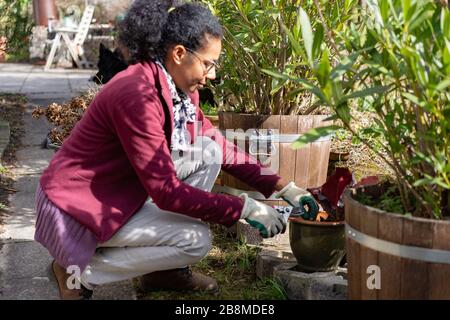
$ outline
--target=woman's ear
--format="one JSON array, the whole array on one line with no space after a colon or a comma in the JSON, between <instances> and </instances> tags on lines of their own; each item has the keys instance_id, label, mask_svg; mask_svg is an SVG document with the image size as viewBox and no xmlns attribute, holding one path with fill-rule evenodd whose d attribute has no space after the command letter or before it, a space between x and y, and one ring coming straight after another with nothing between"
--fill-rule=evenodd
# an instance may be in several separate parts
<instances>
[{"instance_id":1,"label":"woman's ear","mask_svg":"<svg viewBox=\"0 0 450 320\"><path fill-rule=\"evenodd\" d=\"M178 65L180 65L185 58L187 54L187 52L186 48L182 45L176 45L172 48L171 52L173 53L171 55L174 63Z\"/></svg>"}]
</instances>

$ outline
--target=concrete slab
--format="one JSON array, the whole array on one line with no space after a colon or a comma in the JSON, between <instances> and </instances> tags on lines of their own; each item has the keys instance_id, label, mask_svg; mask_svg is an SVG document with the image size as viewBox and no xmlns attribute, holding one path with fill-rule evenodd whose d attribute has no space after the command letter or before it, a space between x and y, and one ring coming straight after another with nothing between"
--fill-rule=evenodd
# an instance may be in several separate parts
<instances>
[{"instance_id":1,"label":"concrete slab","mask_svg":"<svg viewBox=\"0 0 450 320\"><path fill-rule=\"evenodd\" d=\"M0 80L2 84L2 86L5 85L11 85L9 86L16 85L23 85L29 75L29 73L19 73L5 72L1 72L0 75Z\"/></svg>"},{"instance_id":2,"label":"concrete slab","mask_svg":"<svg viewBox=\"0 0 450 320\"><path fill-rule=\"evenodd\" d=\"M37 94L54 93L52 94L59 93L64 92L64 93L72 91L70 85L66 80L67 79L63 79L62 82L55 80L49 81L45 81L45 83L39 84L35 82L34 82L30 84L24 84L24 85L21 89L21 93L28 94Z\"/></svg>"},{"instance_id":3,"label":"concrete slab","mask_svg":"<svg viewBox=\"0 0 450 320\"><path fill-rule=\"evenodd\" d=\"M95 69L87 69L67 68L56 68L52 67L52 68L48 70L44 70L44 66L33 66L32 72L35 73L56 74L89 74L94 73L94 74L98 71Z\"/></svg>"},{"instance_id":4,"label":"concrete slab","mask_svg":"<svg viewBox=\"0 0 450 320\"><path fill-rule=\"evenodd\" d=\"M7 243L26 240L34 240L35 223L36 219L35 212L35 192L39 179L40 175L31 175L29 176L23 176L19 178L14 185L15 189L19 190L18 192L14 193L9 196L9 203L10 203L8 212L2 215L2 219L4 224L3 231L0 235L0 242Z\"/></svg>"},{"instance_id":5,"label":"concrete slab","mask_svg":"<svg viewBox=\"0 0 450 320\"><path fill-rule=\"evenodd\" d=\"M49 276L48 267L52 259L49 255L46 249L36 242L32 241L26 241L7 244L3 244L0 250L0 299L58 299L58 294L57 289L50 280Z\"/></svg>"},{"instance_id":6,"label":"concrete slab","mask_svg":"<svg viewBox=\"0 0 450 320\"><path fill-rule=\"evenodd\" d=\"M16 152L17 159L17 163L16 163L18 167L15 171L16 174L23 175L29 175L40 174L47 167L50 160L53 157L54 153L52 150L47 149L43 149L38 146L28 146Z\"/></svg>"},{"instance_id":7,"label":"concrete slab","mask_svg":"<svg viewBox=\"0 0 450 320\"><path fill-rule=\"evenodd\" d=\"M35 146L40 146L46 137L52 126L50 124L44 117L37 119L32 118L31 114L36 106L35 105L27 107L26 115L23 120L24 120L24 125L26 132L26 137L22 140L22 144L24 147ZM33 128L33 132L29 134L27 132L28 128Z\"/></svg>"},{"instance_id":8,"label":"concrete slab","mask_svg":"<svg viewBox=\"0 0 450 320\"><path fill-rule=\"evenodd\" d=\"M34 67L33 65L29 64L9 63L0 63L0 71L3 72L11 72L24 73L28 73L32 71Z\"/></svg>"},{"instance_id":9,"label":"concrete slab","mask_svg":"<svg viewBox=\"0 0 450 320\"><path fill-rule=\"evenodd\" d=\"M57 288L55 284L47 277L37 277L35 278L31 278L17 279L12 282L2 284L2 286L0 289L0 300L59 300L59 296Z\"/></svg>"},{"instance_id":10,"label":"concrete slab","mask_svg":"<svg viewBox=\"0 0 450 320\"><path fill-rule=\"evenodd\" d=\"M93 83L88 81L88 79L77 79L75 80L69 80L71 91L74 92L78 93L81 92L86 91L91 88L95 88L97 86Z\"/></svg>"},{"instance_id":11,"label":"concrete slab","mask_svg":"<svg viewBox=\"0 0 450 320\"><path fill-rule=\"evenodd\" d=\"M22 88L22 93L40 93L53 92L70 91L70 85L66 75L64 74L52 74L38 73L36 74L30 74L29 76L25 81Z\"/></svg>"},{"instance_id":12,"label":"concrete slab","mask_svg":"<svg viewBox=\"0 0 450 320\"><path fill-rule=\"evenodd\" d=\"M23 85L25 82L28 75L26 74L18 74L0 73L0 91L3 92L18 92L22 89Z\"/></svg>"},{"instance_id":13,"label":"concrete slab","mask_svg":"<svg viewBox=\"0 0 450 320\"><path fill-rule=\"evenodd\" d=\"M68 77L67 73L56 73L38 72L32 72L27 79L28 80L32 81L35 80L50 80L63 79L67 80L69 78Z\"/></svg>"},{"instance_id":14,"label":"concrete slab","mask_svg":"<svg viewBox=\"0 0 450 320\"><path fill-rule=\"evenodd\" d=\"M53 260L46 249L38 243L34 241L28 241L24 242L20 242L4 244L0 250L0 275L1 279L0 283L11 282L11 280L28 278L43 277L48 277L48 267L51 261Z\"/></svg>"},{"instance_id":15,"label":"concrete slab","mask_svg":"<svg viewBox=\"0 0 450 320\"><path fill-rule=\"evenodd\" d=\"M136 291L133 284L132 280L126 280L128 281L123 281L104 285L96 287L92 296L93 300L136 300L137 298Z\"/></svg>"},{"instance_id":16,"label":"concrete slab","mask_svg":"<svg viewBox=\"0 0 450 320\"><path fill-rule=\"evenodd\" d=\"M88 79L92 76L96 74L97 70L91 70L93 71L85 72L76 72L78 73L72 72L66 72L66 75L69 80L83 80Z\"/></svg>"}]
</instances>

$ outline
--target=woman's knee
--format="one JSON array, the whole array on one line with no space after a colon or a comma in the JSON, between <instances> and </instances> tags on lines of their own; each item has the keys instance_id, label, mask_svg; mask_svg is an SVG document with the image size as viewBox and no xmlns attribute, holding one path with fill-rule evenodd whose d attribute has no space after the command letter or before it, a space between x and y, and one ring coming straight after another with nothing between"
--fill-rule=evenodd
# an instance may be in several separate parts
<instances>
[{"instance_id":1,"label":"woman's knee","mask_svg":"<svg viewBox=\"0 0 450 320\"><path fill-rule=\"evenodd\" d=\"M188 242L182 241L186 244L183 245L183 249L187 256L192 259L191 263L196 263L201 259L208 254L212 247L212 239L209 227L206 223L202 223L197 225L195 229L190 230L184 233L184 240L188 240Z\"/></svg>"},{"instance_id":2,"label":"woman's knee","mask_svg":"<svg viewBox=\"0 0 450 320\"><path fill-rule=\"evenodd\" d=\"M203 162L208 165L221 165L223 160L222 161L223 155L222 150L219 144L210 138L203 135L202 140L202 144Z\"/></svg>"}]
</instances>

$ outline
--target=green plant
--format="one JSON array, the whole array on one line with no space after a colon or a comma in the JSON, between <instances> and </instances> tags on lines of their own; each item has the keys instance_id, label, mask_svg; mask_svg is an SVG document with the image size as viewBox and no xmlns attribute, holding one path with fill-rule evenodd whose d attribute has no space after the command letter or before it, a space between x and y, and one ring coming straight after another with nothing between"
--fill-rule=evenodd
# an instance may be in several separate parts
<instances>
[{"instance_id":1,"label":"green plant","mask_svg":"<svg viewBox=\"0 0 450 320\"><path fill-rule=\"evenodd\" d=\"M307 56L302 52L294 49L288 38L293 37L300 41L300 23L299 9L300 3L312 13L316 13L315 0L204 0L219 18L224 29L223 54L220 73L221 83L213 88L216 97L224 97L223 109L247 113L268 114L288 114L311 113L318 107L309 105L311 95L303 90L295 83L274 77L270 74L270 70L282 70L287 74L298 77L309 78L311 73L307 66ZM325 1L321 0L322 13L330 18L329 25L325 27L317 21L317 28L323 36L325 30L339 30L343 22L348 19L351 7L357 1L351 0L335 0ZM291 34L286 32L286 28L292 30Z\"/></svg>"},{"instance_id":2,"label":"green plant","mask_svg":"<svg viewBox=\"0 0 450 320\"><path fill-rule=\"evenodd\" d=\"M28 60L29 54L28 50L29 42L29 37L30 37L33 24L29 8L30 0L4 0L0 2L0 37L5 37L7 40L7 45L8 61L12 61L19 62Z\"/></svg>"},{"instance_id":3,"label":"green plant","mask_svg":"<svg viewBox=\"0 0 450 320\"><path fill-rule=\"evenodd\" d=\"M200 103L200 107L204 114L207 115L217 115L218 113L218 109L217 107L212 105L207 102L203 103Z\"/></svg>"},{"instance_id":4,"label":"green plant","mask_svg":"<svg viewBox=\"0 0 450 320\"><path fill-rule=\"evenodd\" d=\"M8 209L7 205L0 202L0 212L2 210L6 211Z\"/></svg>"},{"instance_id":5,"label":"green plant","mask_svg":"<svg viewBox=\"0 0 450 320\"><path fill-rule=\"evenodd\" d=\"M312 50L318 36L313 33L308 19L301 20L304 43L294 43L294 47L300 47L308 53L309 67L316 81L277 74L282 78L298 83L315 95L318 102L331 108L334 113L333 119L340 119L345 128L382 158L394 171L403 211L418 216L440 218L444 215L450 215L449 201L450 177L450 16L448 6L432 0L369 0L365 5L354 7L358 18L348 23L332 42L336 45L335 55L336 61L330 61L330 47L324 42L317 46L321 50ZM350 110L352 106L372 112L377 116L371 124L364 128L354 128ZM298 140L297 147L337 129L333 126L312 131Z\"/></svg>"}]
</instances>

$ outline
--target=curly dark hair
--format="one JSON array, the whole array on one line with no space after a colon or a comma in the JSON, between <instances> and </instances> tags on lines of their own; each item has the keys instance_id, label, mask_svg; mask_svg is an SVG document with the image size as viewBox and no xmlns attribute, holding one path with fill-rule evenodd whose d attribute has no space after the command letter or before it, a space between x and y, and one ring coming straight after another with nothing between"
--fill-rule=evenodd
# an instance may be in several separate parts
<instances>
[{"instance_id":1,"label":"curly dark hair","mask_svg":"<svg viewBox=\"0 0 450 320\"><path fill-rule=\"evenodd\" d=\"M197 3L181 3L175 0L136 0L128 10L120 26L119 39L128 49L130 54L130 63L135 63L150 60L163 59L171 45L180 44L195 51L203 46L208 35L219 38L223 36L222 29L218 20L208 9Z\"/></svg>"}]
</instances>

